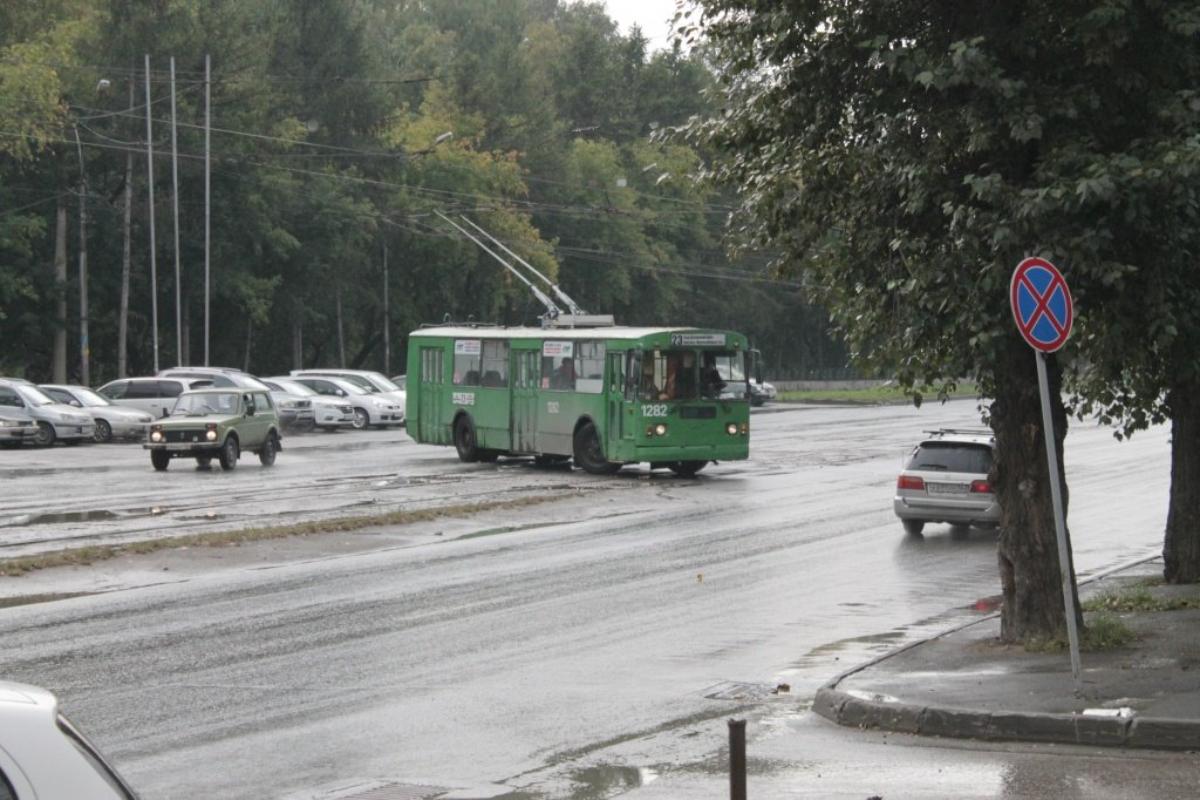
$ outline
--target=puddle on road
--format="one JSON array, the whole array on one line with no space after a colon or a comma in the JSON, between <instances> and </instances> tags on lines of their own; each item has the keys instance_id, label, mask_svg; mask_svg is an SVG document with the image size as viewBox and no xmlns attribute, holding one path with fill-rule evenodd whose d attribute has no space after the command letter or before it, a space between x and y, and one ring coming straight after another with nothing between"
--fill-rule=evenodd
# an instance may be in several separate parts
<instances>
[{"instance_id":1,"label":"puddle on road","mask_svg":"<svg viewBox=\"0 0 1200 800\"><path fill-rule=\"evenodd\" d=\"M0 469L0 479L13 479L29 477L37 477L59 475L75 471L86 471L90 473L112 471L113 467L99 466L81 466L77 467L31 468Z\"/></svg>"},{"instance_id":2,"label":"puddle on road","mask_svg":"<svg viewBox=\"0 0 1200 800\"><path fill-rule=\"evenodd\" d=\"M570 800L602 800L626 791L644 786L657 778L657 773L654 769L612 765L602 765L575 770L568 774L574 786L569 796Z\"/></svg>"},{"instance_id":3,"label":"puddle on road","mask_svg":"<svg viewBox=\"0 0 1200 800\"><path fill-rule=\"evenodd\" d=\"M97 594L97 592L76 592L72 593L58 593L38 594L8 597L0 597L0 608L7 608L25 605L53 602L66 599Z\"/></svg>"},{"instance_id":4,"label":"puddle on road","mask_svg":"<svg viewBox=\"0 0 1200 800\"><path fill-rule=\"evenodd\" d=\"M93 522L149 516L158 516L169 512L171 508L155 506L155 507L133 509L118 511L103 509L67 512L56 512L31 515L22 515L15 517L13 521L0 524L0 528L9 527L21 527L31 525Z\"/></svg>"}]
</instances>

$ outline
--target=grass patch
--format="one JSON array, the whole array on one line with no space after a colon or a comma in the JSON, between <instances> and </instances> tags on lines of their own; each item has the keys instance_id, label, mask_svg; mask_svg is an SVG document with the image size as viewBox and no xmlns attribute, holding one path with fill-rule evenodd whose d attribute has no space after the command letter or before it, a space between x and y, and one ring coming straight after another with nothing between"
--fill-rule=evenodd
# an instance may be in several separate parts
<instances>
[{"instance_id":1,"label":"grass patch","mask_svg":"<svg viewBox=\"0 0 1200 800\"><path fill-rule=\"evenodd\" d=\"M1136 641L1136 634L1115 615L1104 611L1098 611L1091 614L1085 621L1085 626L1081 632L1079 648L1083 651L1100 651L1120 648ZM1024 645L1027 652L1043 653L1062 652L1068 650L1068 641L1064 638L1030 640Z\"/></svg>"},{"instance_id":2,"label":"grass patch","mask_svg":"<svg viewBox=\"0 0 1200 800\"><path fill-rule=\"evenodd\" d=\"M1165 611L1200 608L1200 595L1180 596L1161 598L1154 596L1146 585L1135 585L1130 588L1120 591L1106 593L1085 601L1082 605L1084 611L1097 612L1105 611L1112 612Z\"/></svg>"},{"instance_id":3,"label":"grass patch","mask_svg":"<svg viewBox=\"0 0 1200 800\"><path fill-rule=\"evenodd\" d=\"M912 397L896 385L881 385L874 387L859 389L820 389L785 391L780 392L777 399L781 402L845 403L870 405L893 404L909 404L913 402ZM972 382L963 382L947 395L951 398L968 397L977 397L976 385ZM938 400L937 392L926 391L921 393L923 401L930 402Z\"/></svg>"},{"instance_id":4,"label":"grass patch","mask_svg":"<svg viewBox=\"0 0 1200 800\"><path fill-rule=\"evenodd\" d=\"M453 505L417 510L400 510L373 515L344 517L280 525L173 536L120 544L86 546L0 560L0 576L13 577L37 570L66 566L84 566L126 555L146 554L167 549L186 547L218 547L295 536L354 531L382 525L403 525L442 518L470 516L477 513L527 507L562 499L563 495L554 496L541 495L507 500Z\"/></svg>"}]
</instances>

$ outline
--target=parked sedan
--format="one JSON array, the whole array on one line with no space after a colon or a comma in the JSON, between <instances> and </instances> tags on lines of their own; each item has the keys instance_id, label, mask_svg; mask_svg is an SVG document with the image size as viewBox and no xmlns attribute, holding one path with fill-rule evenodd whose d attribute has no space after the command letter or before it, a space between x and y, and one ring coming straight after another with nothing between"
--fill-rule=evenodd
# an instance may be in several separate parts
<instances>
[{"instance_id":1,"label":"parked sedan","mask_svg":"<svg viewBox=\"0 0 1200 800\"><path fill-rule=\"evenodd\" d=\"M136 409L119 406L87 387L72 385L61 385L43 384L38 387L57 402L79 408L89 413L95 425L94 439L98 442L109 442L115 439L141 440L146 436L148 425L155 419L150 414Z\"/></svg>"},{"instance_id":2,"label":"parked sedan","mask_svg":"<svg viewBox=\"0 0 1200 800\"><path fill-rule=\"evenodd\" d=\"M90 742L60 713L56 696L43 688L0 680L0 800L33 798L40 800L137 800L137 795Z\"/></svg>"},{"instance_id":3,"label":"parked sedan","mask_svg":"<svg viewBox=\"0 0 1200 800\"><path fill-rule=\"evenodd\" d=\"M0 408L0 446L7 447L19 446L26 441L32 441L36 435L37 429L33 419L21 409L11 408Z\"/></svg>"},{"instance_id":4,"label":"parked sedan","mask_svg":"<svg viewBox=\"0 0 1200 800\"><path fill-rule=\"evenodd\" d=\"M273 397L282 403L286 399L307 401L311 406L310 428L317 427L328 430L352 426L355 418L353 406L341 398L323 396L307 386L287 377L273 377L262 380L271 389Z\"/></svg>"},{"instance_id":5,"label":"parked sedan","mask_svg":"<svg viewBox=\"0 0 1200 800\"><path fill-rule=\"evenodd\" d=\"M95 426L90 415L71 406L56 402L35 385L23 380L0 379L0 409L9 410L16 408L25 410L36 424L37 430L34 442L42 446L50 446L58 439L71 444L93 439Z\"/></svg>"},{"instance_id":6,"label":"parked sedan","mask_svg":"<svg viewBox=\"0 0 1200 800\"><path fill-rule=\"evenodd\" d=\"M337 377L309 375L293 375L292 380L309 387L321 395L343 401L352 406L354 417L353 427L360 430L372 426L404 425L404 407L391 397L377 393L368 393L366 389L352 382Z\"/></svg>"}]
</instances>

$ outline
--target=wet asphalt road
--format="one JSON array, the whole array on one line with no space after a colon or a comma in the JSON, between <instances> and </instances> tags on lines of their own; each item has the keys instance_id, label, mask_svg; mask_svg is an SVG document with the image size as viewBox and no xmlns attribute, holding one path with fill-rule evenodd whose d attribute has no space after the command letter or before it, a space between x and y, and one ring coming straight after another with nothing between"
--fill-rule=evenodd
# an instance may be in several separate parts
<instances>
[{"instance_id":1,"label":"wet asphalt road","mask_svg":"<svg viewBox=\"0 0 1200 800\"><path fill-rule=\"evenodd\" d=\"M459 465L450 449L416 446L400 431L292 438L270 471L247 459L234 473L200 472L182 462L157 475L136 445L0 452L0 552L7 554L208 529L514 497L552 497L552 502L455 519L201 552L171 552L0 581L0 597L24 593L99 592L63 600L0 609L0 677L46 685L149 799L290 797L360 776L442 788L503 784L533 797L706 796L728 715L749 714L763 737L751 746L767 754L783 729L813 740L813 752L764 756L755 769L795 769L797 793L865 798L884 785L906 787L896 796L1067 797L1050 783L1005 781L1003 774L1085 774L1096 755L1003 748L889 747L828 725L803 710L818 685L848 666L976 615L975 602L998 594L993 535L979 530L957 539L943 526L928 526L925 537L905 537L891 511L891 489L904 452L926 427L977 425L973 402L922 408L771 407L753 416L752 461L713 466L692 481L636 469L608 479L516 461L494 465ZM1170 469L1166 430L1153 430L1118 444L1109 431L1075 423L1066 448L1076 566L1083 575L1160 550ZM1180 779L1173 761L1104 752L1103 764L1146 792L1112 796L1173 797L1164 781ZM970 778L945 795L918 791L933 761ZM833 765L857 763L874 746L874 771Z\"/></svg>"}]
</instances>

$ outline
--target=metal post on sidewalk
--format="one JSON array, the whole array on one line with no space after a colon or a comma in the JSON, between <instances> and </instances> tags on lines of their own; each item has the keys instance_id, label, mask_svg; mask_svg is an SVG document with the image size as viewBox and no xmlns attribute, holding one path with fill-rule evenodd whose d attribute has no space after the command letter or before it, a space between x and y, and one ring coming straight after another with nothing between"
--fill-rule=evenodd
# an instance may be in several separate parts
<instances>
[{"instance_id":1,"label":"metal post on sidewalk","mask_svg":"<svg viewBox=\"0 0 1200 800\"><path fill-rule=\"evenodd\" d=\"M730 771L730 800L746 800L747 796L746 779L746 767L745 720L728 719L729 735Z\"/></svg>"}]
</instances>

